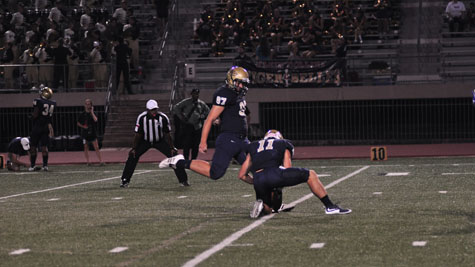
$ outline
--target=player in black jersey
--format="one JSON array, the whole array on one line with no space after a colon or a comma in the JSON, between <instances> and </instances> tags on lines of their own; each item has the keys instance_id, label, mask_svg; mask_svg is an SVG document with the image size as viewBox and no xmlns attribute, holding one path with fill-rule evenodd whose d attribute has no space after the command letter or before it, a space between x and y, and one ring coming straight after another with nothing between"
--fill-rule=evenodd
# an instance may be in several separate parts
<instances>
[{"instance_id":1,"label":"player in black jersey","mask_svg":"<svg viewBox=\"0 0 475 267\"><path fill-rule=\"evenodd\" d=\"M57 102L51 99L53 92L49 87L42 87L40 90L40 98L36 98L33 102L33 106L34 108L32 116L33 124L30 141L31 148L30 153L30 166L29 171L34 171L40 169L36 167L37 149L39 144L41 144L41 148L43 159L43 166L41 170L48 171L48 149L49 141L54 135L51 119Z\"/></svg>"},{"instance_id":2,"label":"player in black jersey","mask_svg":"<svg viewBox=\"0 0 475 267\"><path fill-rule=\"evenodd\" d=\"M225 173L232 159L236 159L241 165L244 161L246 157L244 152L245 148L249 143L247 136L246 102L244 97L247 92L247 85L249 82L249 75L246 69L234 65L227 73L226 84L218 88L214 94L213 99L213 105L203 126L199 148L200 152L205 153L207 150L207 139L213 123L219 119L220 132L216 140L215 147L215 152L212 159L212 163L201 160L184 160L183 155L179 155L163 160L159 165L160 168L170 167L175 168L186 168L215 180L221 178Z\"/></svg>"},{"instance_id":3,"label":"player in black jersey","mask_svg":"<svg viewBox=\"0 0 475 267\"><path fill-rule=\"evenodd\" d=\"M282 187L287 187L292 186L306 182L313 193L321 200L325 207L325 214L347 214L352 210L340 208L330 200L324 187L320 181L315 171L304 168L300 168L292 167L291 158L293 154L294 147L289 140L284 139L279 131L270 129L262 139L251 143L247 148L247 156L239 172L239 178L244 181L254 185L257 200L250 214L251 218L256 218L261 214L270 214L273 210L277 212L280 205L275 203L281 201L281 197L276 196ZM251 171L252 176L248 175Z\"/></svg>"}]
</instances>

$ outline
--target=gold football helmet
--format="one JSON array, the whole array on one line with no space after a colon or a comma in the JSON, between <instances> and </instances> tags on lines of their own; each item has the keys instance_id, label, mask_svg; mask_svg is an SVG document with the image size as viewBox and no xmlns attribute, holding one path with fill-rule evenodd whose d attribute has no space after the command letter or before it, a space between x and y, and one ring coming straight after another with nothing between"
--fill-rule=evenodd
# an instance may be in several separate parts
<instances>
[{"instance_id":1,"label":"gold football helmet","mask_svg":"<svg viewBox=\"0 0 475 267\"><path fill-rule=\"evenodd\" d=\"M272 138L277 139L283 139L283 137L281 133L277 130L273 129L269 130L268 130L264 137L264 139Z\"/></svg>"},{"instance_id":2,"label":"gold football helmet","mask_svg":"<svg viewBox=\"0 0 475 267\"><path fill-rule=\"evenodd\" d=\"M52 89L48 87L44 87L40 88L40 93L39 91L41 98L46 99L50 99L52 97L53 93Z\"/></svg>"},{"instance_id":3,"label":"gold football helmet","mask_svg":"<svg viewBox=\"0 0 475 267\"><path fill-rule=\"evenodd\" d=\"M231 88L237 92L246 95L248 89L246 85L250 82L249 78L249 74L247 70L241 67L236 66L232 66L228 71L226 77L226 84ZM242 91L239 87L239 83L243 84L243 86Z\"/></svg>"}]
</instances>

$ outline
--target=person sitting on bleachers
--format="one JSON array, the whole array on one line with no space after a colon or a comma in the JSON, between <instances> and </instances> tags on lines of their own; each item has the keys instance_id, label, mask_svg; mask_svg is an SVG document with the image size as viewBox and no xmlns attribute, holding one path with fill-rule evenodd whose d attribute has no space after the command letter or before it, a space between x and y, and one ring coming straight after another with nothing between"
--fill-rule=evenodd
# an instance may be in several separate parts
<instances>
[{"instance_id":1,"label":"person sitting on bleachers","mask_svg":"<svg viewBox=\"0 0 475 267\"><path fill-rule=\"evenodd\" d=\"M57 0L55 3L55 7L53 7L50 11L48 18L49 20L54 22L57 24L61 23L64 19L64 16L61 10L63 7L62 2L59 0Z\"/></svg>"},{"instance_id":2,"label":"person sitting on bleachers","mask_svg":"<svg viewBox=\"0 0 475 267\"><path fill-rule=\"evenodd\" d=\"M351 17L351 25L353 30L354 38L354 43L360 42L358 43L362 44L363 42L362 35L364 31L364 27L366 22L366 17L361 5L357 8L357 9L352 12Z\"/></svg>"},{"instance_id":3,"label":"person sitting on bleachers","mask_svg":"<svg viewBox=\"0 0 475 267\"><path fill-rule=\"evenodd\" d=\"M376 2L374 6L375 10L374 17L376 18L378 25L378 30L379 38L378 43L382 43L383 37L385 40L388 36L383 36L389 34L389 27L391 16L391 6L389 1L387 0L376 0Z\"/></svg>"},{"instance_id":4,"label":"person sitting on bleachers","mask_svg":"<svg viewBox=\"0 0 475 267\"><path fill-rule=\"evenodd\" d=\"M449 23L449 28L450 32L462 32L464 29L464 17L466 10L465 5L460 1L457 0L453 0L448 3L445 12L448 17ZM458 27L455 26L458 25Z\"/></svg>"}]
</instances>

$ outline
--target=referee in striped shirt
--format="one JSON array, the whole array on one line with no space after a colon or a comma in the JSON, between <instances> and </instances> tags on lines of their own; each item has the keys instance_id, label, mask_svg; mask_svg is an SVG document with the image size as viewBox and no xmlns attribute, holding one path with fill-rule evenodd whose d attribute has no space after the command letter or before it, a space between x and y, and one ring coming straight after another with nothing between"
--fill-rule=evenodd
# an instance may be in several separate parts
<instances>
[{"instance_id":1,"label":"referee in striped shirt","mask_svg":"<svg viewBox=\"0 0 475 267\"><path fill-rule=\"evenodd\" d=\"M158 103L154 100L149 100L146 105L147 110L140 114L137 119L135 128L135 132L132 149L129 151L129 155L123 171L120 187L127 187L130 181L140 157L152 147L158 150L167 157L175 156L177 151L173 144L170 133L171 129L168 117L162 112L158 112ZM189 186L187 174L184 168L176 168L174 170L180 184L184 186Z\"/></svg>"}]
</instances>

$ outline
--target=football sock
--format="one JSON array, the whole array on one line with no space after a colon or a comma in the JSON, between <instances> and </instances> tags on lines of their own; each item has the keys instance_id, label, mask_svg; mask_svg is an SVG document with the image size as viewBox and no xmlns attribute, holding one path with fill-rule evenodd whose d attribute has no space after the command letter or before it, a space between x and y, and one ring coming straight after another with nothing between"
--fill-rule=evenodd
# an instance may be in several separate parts
<instances>
[{"instance_id":1,"label":"football sock","mask_svg":"<svg viewBox=\"0 0 475 267\"><path fill-rule=\"evenodd\" d=\"M30 164L32 168L35 166L36 160L37 155L36 154L32 155L34 154L30 155Z\"/></svg>"},{"instance_id":2,"label":"football sock","mask_svg":"<svg viewBox=\"0 0 475 267\"><path fill-rule=\"evenodd\" d=\"M177 168L183 168L190 169L191 161L192 160L179 160L176 165Z\"/></svg>"},{"instance_id":3,"label":"football sock","mask_svg":"<svg viewBox=\"0 0 475 267\"><path fill-rule=\"evenodd\" d=\"M329 199L328 195L326 195L322 198L320 198L320 199L325 206L326 208L334 206L334 205L330 199Z\"/></svg>"},{"instance_id":4,"label":"football sock","mask_svg":"<svg viewBox=\"0 0 475 267\"><path fill-rule=\"evenodd\" d=\"M43 157L43 166L48 166L48 155L44 156Z\"/></svg>"}]
</instances>

